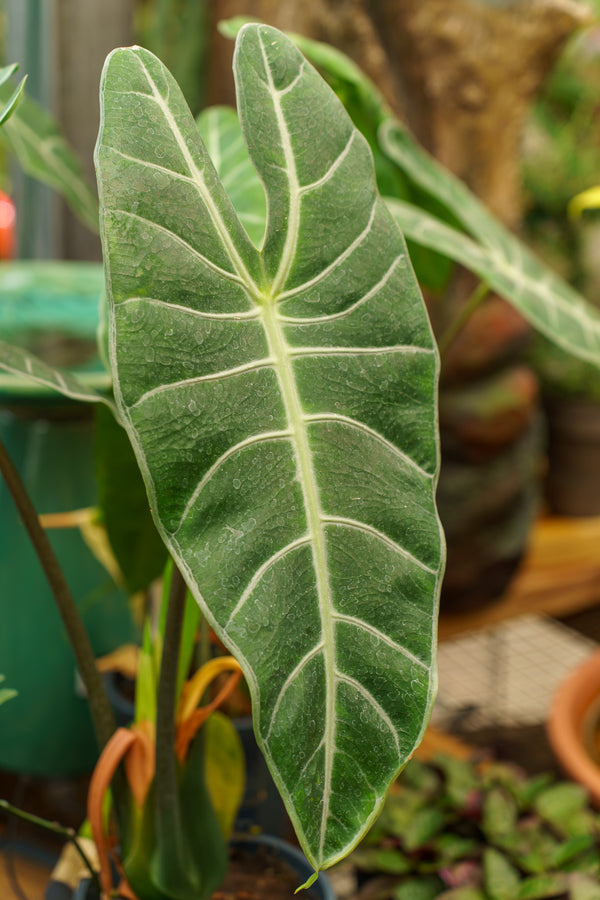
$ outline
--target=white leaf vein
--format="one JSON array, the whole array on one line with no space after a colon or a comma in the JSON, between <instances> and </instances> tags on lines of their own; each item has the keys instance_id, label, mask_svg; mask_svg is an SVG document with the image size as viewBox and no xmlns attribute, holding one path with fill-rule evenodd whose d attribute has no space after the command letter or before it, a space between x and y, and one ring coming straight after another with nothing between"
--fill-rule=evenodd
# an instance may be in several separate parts
<instances>
[{"instance_id":1,"label":"white leaf vein","mask_svg":"<svg viewBox=\"0 0 600 900\"><path fill-rule=\"evenodd\" d=\"M336 674L338 681L344 683L359 693L365 700L369 707L373 709L381 720L386 725L393 738L399 758L401 755L401 748L398 733L389 715L375 698L371 692L367 690L363 684L354 678L342 672L338 671Z\"/></svg>"},{"instance_id":2,"label":"white leaf vein","mask_svg":"<svg viewBox=\"0 0 600 900\"><path fill-rule=\"evenodd\" d=\"M317 325L323 323L327 323L341 319L350 315L366 303L382 289L387 283L400 263L407 264L404 255L398 255L394 260L386 272L378 282L365 294L348 307L341 311L336 313L310 317L297 317L280 315L280 320L286 324L299 325Z\"/></svg>"},{"instance_id":3,"label":"white leaf vein","mask_svg":"<svg viewBox=\"0 0 600 900\"><path fill-rule=\"evenodd\" d=\"M243 608L254 590L269 569L278 562L283 559L294 550L304 546L310 546L311 542L310 536L304 535L283 547L266 560L257 570L242 593L236 605L232 611L226 624L224 629L228 630L233 621Z\"/></svg>"},{"instance_id":4,"label":"white leaf vein","mask_svg":"<svg viewBox=\"0 0 600 900\"><path fill-rule=\"evenodd\" d=\"M153 229L158 231L166 235L183 248L209 269L227 280L238 285L247 290L247 285L244 279L240 275L226 270L216 264L202 254L181 237L171 230L160 224L136 213L127 210L119 209L114 209L112 214L123 215L141 222Z\"/></svg>"},{"instance_id":5,"label":"white leaf vein","mask_svg":"<svg viewBox=\"0 0 600 900\"><path fill-rule=\"evenodd\" d=\"M367 225L348 246L343 252L315 276L297 287L279 293L278 298L280 302L287 300L315 287L323 281L337 268L344 263L366 238L369 234L372 228L378 204L377 197L373 204Z\"/></svg>"},{"instance_id":6,"label":"white leaf vein","mask_svg":"<svg viewBox=\"0 0 600 900\"><path fill-rule=\"evenodd\" d=\"M430 666L414 654L405 646L393 640L383 632L361 619L357 617L344 614L338 612L334 612L333 616L335 620L355 627L370 634L389 647L423 669L429 672Z\"/></svg>"},{"instance_id":7,"label":"white leaf vein","mask_svg":"<svg viewBox=\"0 0 600 900\"><path fill-rule=\"evenodd\" d=\"M387 439L382 435L364 423L344 415L331 413L305 414L305 420L307 423L342 424L362 432L370 438L376 441L380 444L394 456L401 460L404 464L413 469L421 476L431 481L435 476L428 472L421 466L410 456L402 451L398 446Z\"/></svg>"},{"instance_id":8,"label":"white leaf vein","mask_svg":"<svg viewBox=\"0 0 600 900\"><path fill-rule=\"evenodd\" d=\"M170 311L180 312L193 318L211 321L229 321L234 322L241 321L256 320L260 318L260 310L255 308L238 312L224 313L211 313L198 310L170 301L164 301L156 298L146 297L129 297L119 303L119 307L125 307L131 304L146 304Z\"/></svg>"},{"instance_id":9,"label":"white leaf vein","mask_svg":"<svg viewBox=\"0 0 600 900\"><path fill-rule=\"evenodd\" d=\"M269 358L260 360L244 364L214 373L183 379L173 382L162 384L142 394L136 402L130 405L133 410L138 407L148 400L158 395L182 388L187 388L194 385L209 382L218 381L250 372L259 370L272 366L273 360Z\"/></svg>"},{"instance_id":10,"label":"white leaf vein","mask_svg":"<svg viewBox=\"0 0 600 900\"><path fill-rule=\"evenodd\" d=\"M436 576L437 572L392 539L378 529L366 523L346 517L326 515L322 518L324 523L350 528L370 535L376 538L391 549L422 570Z\"/></svg>"},{"instance_id":11,"label":"white leaf vein","mask_svg":"<svg viewBox=\"0 0 600 900\"><path fill-rule=\"evenodd\" d=\"M323 186L329 182L346 159L349 153L357 133L354 128L344 148L325 173L318 179L313 182L300 187L300 194L303 195Z\"/></svg>"},{"instance_id":12,"label":"white leaf vein","mask_svg":"<svg viewBox=\"0 0 600 900\"><path fill-rule=\"evenodd\" d=\"M292 671L288 675L283 684L273 707L273 712L269 728L265 736L265 740L268 741L276 722L277 714L287 691L294 683L307 664L324 650L324 642L319 642L301 658Z\"/></svg>"},{"instance_id":13,"label":"white leaf vein","mask_svg":"<svg viewBox=\"0 0 600 900\"><path fill-rule=\"evenodd\" d=\"M185 507L182 515L177 527L174 532L175 535L181 528L202 491L205 487L212 479L216 473L228 460L238 453L246 448L264 442L288 439L292 436L290 430L278 430L280 431L265 432L251 436L237 443L231 447L216 460L210 467L199 482L189 499Z\"/></svg>"}]
</instances>

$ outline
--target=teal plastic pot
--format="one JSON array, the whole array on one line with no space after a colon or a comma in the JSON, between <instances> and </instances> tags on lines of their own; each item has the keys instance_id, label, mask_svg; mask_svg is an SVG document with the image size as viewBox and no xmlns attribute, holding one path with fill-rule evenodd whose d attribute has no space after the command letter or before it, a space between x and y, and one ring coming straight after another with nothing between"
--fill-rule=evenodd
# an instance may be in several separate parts
<instances>
[{"instance_id":1,"label":"teal plastic pot","mask_svg":"<svg viewBox=\"0 0 600 900\"><path fill-rule=\"evenodd\" d=\"M5 676L5 685L18 690L18 697L2 707L0 722L0 769L36 775L58 776L90 771L97 754L88 706L78 679L74 658L42 570L4 483L0 480L0 673ZM51 391L4 373L0 379L0 435L32 498L38 513L66 512L95 505L92 411L87 405L62 398ZM101 389L110 383L95 348L99 300L103 287L102 267L94 264L43 263L17 263L0 265L0 336L84 377ZM60 529L48 533L87 628L97 656L137 636L128 603L86 545L78 529Z\"/></svg>"}]
</instances>

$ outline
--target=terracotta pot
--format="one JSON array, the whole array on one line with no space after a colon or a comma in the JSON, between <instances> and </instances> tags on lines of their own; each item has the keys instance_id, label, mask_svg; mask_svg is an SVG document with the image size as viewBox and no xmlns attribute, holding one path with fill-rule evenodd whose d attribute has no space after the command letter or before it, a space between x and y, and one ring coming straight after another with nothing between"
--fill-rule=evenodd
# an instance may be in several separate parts
<instances>
[{"instance_id":1,"label":"terracotta pot","mask_svg":"<svg viewBox=\"0 0 600 900\"><path fill-rule=\"evenodd\" d=\"M570 674L562 684L554 697L547 728L550 741L554 751L561 765L569 776L587 788L594 804L600 807L600 763L593 758L595 731L598 725L600 709L600 649Z\"/></svg>"}]
</instances>

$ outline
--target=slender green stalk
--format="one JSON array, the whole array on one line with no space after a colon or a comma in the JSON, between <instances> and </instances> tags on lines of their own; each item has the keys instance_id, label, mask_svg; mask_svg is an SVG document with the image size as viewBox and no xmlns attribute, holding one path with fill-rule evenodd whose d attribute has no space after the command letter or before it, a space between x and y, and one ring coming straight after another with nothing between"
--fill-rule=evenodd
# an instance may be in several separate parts
<instances>
[{"instance_id":1,"label":"slender green stalk","mask_svg":"<svg viewBox=\"0 0 600 900\"><path fill-rule=\"evenodd\" d=\"M443 334L438 342L439 353L443 357L453 342L469 320L475 311L487 296L490 290L489 286L482 280L474 290L458 315Z\"/></svg>"},{"instance_id":2,"label":"slender green stalk","mask_svg":"<svg viewBox=\"0 0 600 900\"><path fill-rule=\"evenodd\" d=\"M83 848L74 829L60 825L59 823L44 819L38 816L15 807L4 799L0 799L0 808L9 814L54 834L72 843L90 874L94 881L98 883L98 876L89 858Z\"/></svg>"},{"instance_id":3,"label":"slender green stalk","mask_svg":"<svg viewBox=\"0 0 600 900\"><path fill-rule=\"evenodd\" d=\"M178 828L179 822L176 812L177 784L177 768L174 749L175 743L175 704L176 700L180 645L183 623L187 587L177 567L173 565L170 593L164 632L163 648L157 697L157 706L155 759L156 763L155 775L157 815L169 820L174 828Z\"/></svg>"},{"instance_id":4,"label":"slender green stalk","mask_svg":"<svg viewBox=\"0 0 600 900\"><path fill-rule=\"evenodd\" d=\"M96 665L94 652L84 625L55 553L47 536L39 521L36 511L21 479L4 446L0 440L0 470L24 524L45 574L70 641L79 671L87 692L94 727L100 748L104 747L116 729L113 712Z\"/></svg>"}]
</instances>

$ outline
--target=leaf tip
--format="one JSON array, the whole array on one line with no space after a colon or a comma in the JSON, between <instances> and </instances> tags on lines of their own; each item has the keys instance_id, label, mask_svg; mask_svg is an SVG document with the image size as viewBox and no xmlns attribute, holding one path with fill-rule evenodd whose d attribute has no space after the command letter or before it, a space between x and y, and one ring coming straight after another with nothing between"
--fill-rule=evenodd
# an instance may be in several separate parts
<instances>
[{"instance_id":1,"label":"leaf tip","mask_svg":"<svg viewBox=\"0 0 600 900\"><path fill-rule=\"evenodd\" d=\"M294 893L297 894L303 890L309 889L315 882L319 876L319 872L315 870L306 882L295 889Z\"/></svg>"}]
</instances>

